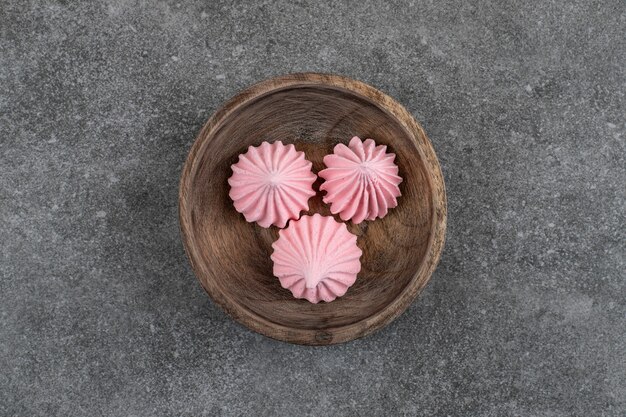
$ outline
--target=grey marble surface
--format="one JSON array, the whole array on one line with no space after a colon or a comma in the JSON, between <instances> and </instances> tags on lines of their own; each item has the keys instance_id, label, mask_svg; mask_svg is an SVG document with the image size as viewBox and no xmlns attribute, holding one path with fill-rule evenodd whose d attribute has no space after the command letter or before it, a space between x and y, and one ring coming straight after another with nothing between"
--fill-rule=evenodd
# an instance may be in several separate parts
<instances>
[{"instance_id":1,"label":"grey marble surface","mask_svg":"<svg viewBox=\"0 0 626 417\"><path fill-rule=\"evenodd\" d=\"M626 414L625 141L626 2L620 1L359 1L141 2L118 0L95 2L2 0L0 12L0 416L318 416L622 416ZM449 197L449 227L442 262L422 295L396 322L372 336L343 345L321 348L292 346L259 336L232 321L208 299L189 268L180 240L177 219L177 189L180 170L195 135L212 112L242 87L271 76L300 70L339 73L370 83L398 99L423 123L441 160Z\"/></svg>"}]
</instances>

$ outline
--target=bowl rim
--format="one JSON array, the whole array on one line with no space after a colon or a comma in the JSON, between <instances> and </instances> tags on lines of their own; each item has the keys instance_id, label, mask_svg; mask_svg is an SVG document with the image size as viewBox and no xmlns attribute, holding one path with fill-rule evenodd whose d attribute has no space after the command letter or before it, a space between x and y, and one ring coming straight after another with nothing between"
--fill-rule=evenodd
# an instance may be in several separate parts
<instances>
[{"instance_id":1,"label":"bowl rim","mask_svg":"<svg viewBox=\"0 0 626 417\"><path fill-rule=\"evenodd\" d=\"M384 327L401 315L421 292L430 279L443 251L447 221L447 197L441 168L431 143L422 127L402 105L386 94L363 82L334 74L308 72L282 75L258 82L236 94L214 113L204 125L195 139L182 170L179 188L179 225L184 248L196 277L211 299L235 320L254 331L274 339L291 343L309 345L325 345L342 343L366 336ZM418 153L427 167L426 171L431 190L432 218L428 244L422 263L413 277L396 299L372 315L354 323L322 330L292 328L271 321L238 304L236 300L223 292L212 278L212 273L204 268L194 240L193 222L189 205L192 181L191 174L197 170L200 158L212 135L235 110L265 95L289 88L323 86L344 90L373 102L397 120L410 136Z\"/></svg>"}]
</instances>

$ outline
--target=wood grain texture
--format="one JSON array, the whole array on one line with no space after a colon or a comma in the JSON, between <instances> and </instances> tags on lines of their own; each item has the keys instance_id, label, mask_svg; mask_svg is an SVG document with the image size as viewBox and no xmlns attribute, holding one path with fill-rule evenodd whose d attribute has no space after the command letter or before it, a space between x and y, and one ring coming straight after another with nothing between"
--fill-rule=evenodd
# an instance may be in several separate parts
<instances>
[{"instance_id":1,"label":"wood grain texture","mask_svg":"<svg viewBox=\"0 0 626 417\"><path fill-rule=\"evenodd\" d=\"M196 276L212 299L238 321L253 330L273 338L297 344L324 345L345 342L368 334L384 326L401 314L427 283L438 261L443 246L446 224L446 195L440 167L431 144L422 128L403 107L390 97L364 83L335 75L305 73L287 75L261 82L238 94L213 115L200 132L191 150L182 172L179 200L180 225L185 247ZM323 169L322 159L339 142L347 143L354 135L373 139L397 154L396 160L402 177L400 204L384 218L355 225L349 222L347 228L358 236L358 245L363 251L361 271L356 282L344 296L330 303L312 304L304 300L294 299L272 274L271 243L278 238L278 228L265 229L247 222L234 208L228 194L227 178L231 175L230 167L249 146L276 140L292 143L312 161L314 173ZM310 200L310 211L330 215L319 194ZM319 180L313 187L318 190Z\"/></svg>"}]
</instances>

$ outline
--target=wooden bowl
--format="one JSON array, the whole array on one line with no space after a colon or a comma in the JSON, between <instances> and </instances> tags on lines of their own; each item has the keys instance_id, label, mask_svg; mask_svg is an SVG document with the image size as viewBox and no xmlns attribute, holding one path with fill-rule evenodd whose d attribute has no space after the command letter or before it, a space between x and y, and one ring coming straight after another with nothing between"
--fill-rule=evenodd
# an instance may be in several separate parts
<instances>
[{"instance_id":1,"label":"wooden bowl","mask_svg":"<svg viewBox=\"0 0 626 417\"><path fill-rule=\"evenodd\" d=\"M425 286L438 261L443 246L446 223L446 196L440 167L431 144L422 128L401 105L388 96L365 83L334 75L303 73L283 76L261 82L235 96L211 117L202 129L191 150L182 173L179 200L180 223L184 244L195 274L211 298L240 323L264 335L287 342L312 345L325 345L344 342L367 335L384 326L400 315ZM322 160L338 142L346 143L354 136L373 139L395 153L400 174L403 178L398 206L384 218L355 225L349 222L347 228L358 236L358 245L363 250L362 267L356 282L344 296L329 303L312 304L305 300L294 299L289 291L282 288L272 272L271 245L278 237L278 227L266 229L247 221L235 209L228 195L231 166L249 146L277 140L294 144L312 162L315 173L323 168ZM310 213L330 214L319 193L310 200ZM318 191L319 181L313 186Z\"/></svg>"}]
</instances>

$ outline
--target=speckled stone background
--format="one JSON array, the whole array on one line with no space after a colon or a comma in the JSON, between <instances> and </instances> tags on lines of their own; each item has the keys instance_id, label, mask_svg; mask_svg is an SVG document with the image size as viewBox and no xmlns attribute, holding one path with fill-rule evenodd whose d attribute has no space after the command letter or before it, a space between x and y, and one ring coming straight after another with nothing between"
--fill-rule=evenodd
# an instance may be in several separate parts
<instances>
[{"instance_id":1,"label":"speckled stone background","mask_svg":"<svg viewBox=\"0 0 626 417\"><path fill-rule=\"evenodd\" d=\"M0 9L0 415L5 416L506 416L622 416L626 414L626 171L625 154L626 4L622 1L350 1L340 2L270 1L226 2L103 1L95 2L1 0ZM267 339L235 323L210 301L195 279L182 249L177 220L177 189L181 166L201 125L226 99L253 82L298 70L339 73L370 83L398 99L423 123L441 160L449 195L449 225L446 248L439 267L422 296L393 324L372 336L343 345L321 348L294 346Z\"/></svg>"}]
</instances>

